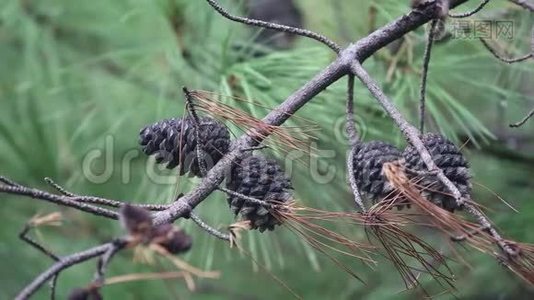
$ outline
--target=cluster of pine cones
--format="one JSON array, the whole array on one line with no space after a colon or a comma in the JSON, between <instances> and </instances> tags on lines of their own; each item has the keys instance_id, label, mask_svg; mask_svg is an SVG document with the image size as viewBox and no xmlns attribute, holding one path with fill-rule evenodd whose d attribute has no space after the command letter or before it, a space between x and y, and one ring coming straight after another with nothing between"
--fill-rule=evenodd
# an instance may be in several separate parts
<instances>
[{"instance_id":1,"label":"cluster of pine cones","mask_svg":"<svg viewBox=\"0 0 534 300\"><path fill-rule=\"evenodd\" d=\"M139 142L145 155L154 155L157 163L166 165L169 170L178 167L180 175L189 174L190 176L203 177L202 170L197 159L197 144L200 143L204 165L208 171L229 151L231 142L229 132L225 125L210 117L201 117L198 121L191 117L167 119L151 124L141 130ZM270 203L282 203L291 199L291 182L277 162L260 155L249 153L233 163L230 172L231 176L227 180L227 188L236 193ZM251 227L261 231L272 230L281 223L266 207L246 201L241 196L229 195L227 201L233 213L250 222Z\"/></svg>"},{"instance_id":2,"label":"cluster of pine cones","mask_svg":"<svg viewBox=\"0 0 534 300\"><path fill-rule=\"evenodd\" d=\"M180 175L188 174L192 176L203 177L202 170L197 159L197 143L202 145L204 165L208 171L230 150L230 134L225 125L210 117L203 117L196 120L192 117L167 119L147 126L140 131L140 144L144 153L148 155L154 155L157 163L165 164L170 170L178 166ZM233 213L250 222L252 229L271 230L281 223L267 207L248 201L239 195L250 197L270 203L284 203L291 199L292 186L290 180L276 162L261 155L248 153L231 165L230 176L226 182L228 189L236 193L228 196L228 203ZM451 212L459 209L454 198L449 194L447 188L432 174L426 173L426 168L414 146L408 146L403 152L392 145L381 141L373 141L359 144L354 152L353 167L355 180L363 195L374 202L378 202L388 198L394 189L382 172L383 163L398 161L408 170L414 171L406 174L412 177L421 176L417 184L423 187L423 195L435 204ZM442 169L446 177L457 185L463 197L468 197L471 189L469 169L467 161L456 146L441 135L429 133L422 136L422 140L438 167Z\"/></svg>"},{"instance_id":3,"label":"cluster of pine cones","mask_svg":"<svg viewBox=\"0 0 534 300\"><path fill-rule=\"evenodd\" d=\"M419 186L423 187L422 192L424 196L435 204L451 212L460 209L446 187L439 181L435 175L428 173L425 165L416 149L410 145L402 152L394 146L381 141L372 141L358 145L354 152L353 167L355 180L360 191L366 198L376 203L394 195L393 193L394 188L388 181L382 171L383 163L398 161L408 170L407 174L411 179L417 177ZM428 150L437 166L443 170L445 176L457 186L463 197L469 197L471 189L469 167L467 161L458 148L450 141L438 134L428 133L422 136L423 143Z\"/></svg>"}]
</instances>

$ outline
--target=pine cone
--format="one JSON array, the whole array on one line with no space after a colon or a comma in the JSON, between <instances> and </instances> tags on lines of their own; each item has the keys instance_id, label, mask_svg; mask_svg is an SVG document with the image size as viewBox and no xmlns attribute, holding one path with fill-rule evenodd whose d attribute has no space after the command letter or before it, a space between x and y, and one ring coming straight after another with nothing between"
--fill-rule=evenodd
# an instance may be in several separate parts
<instances>
[{"instance_id":1,"label":"pine cone","mask_svg":"<svg viewBox=\"0 0 534 300\"><path fill-rule=\"evenodd\" d=\"M391 194L393 187L388 181L382 172L382 167L384 163L398 160L402 158L402 153L393 145L380 141L373 141L359 145L354 154L353 167L356 183L361 193L367 198L375 203L381 201Z\"/></svg>"},{"instance_id":2,"label":"pine cone","mask_svg":"<svg viewBox=\"0 0 534 300\"><path fill-rule=\"evenodd\" d=\"M436 165L443 170L445 176L458 187L460 192L463 197L469 197L471 189L469 166L467 161L458 148L450 141L441 135L433 133L428 133L423 136L422 140L424 144L429 151ZM428 188L424 191L424 195L435 204L453 213L455 209L459 209L454 198L450 196L450 192L439 180L435 175L425 175L422 181L417 184ZM420 157L416 149L410 145L405 150L403 154L407 169L422 172L428 171L426 166ZM407 172L409 176L414 177L421 176L417 174L409 174L415 172Z\"/></svg>"},{"instance_id":3,"label":"pine cone","mask_svg":"<svg viewBox=\"0 0 534 300\"><path fill-rule=\"evenodd\" d=\"M291 197L292 184L281 168L275 161L258 155L250 155L232 164L231 176L227 182L227 188L235 192L264 201L287 202ZM257 204L248 202L239 197L229 195L228 202L235 215L240 214L242 219L251 221L251 229L258 229L262 232L266 230L273 230L275 226L282 223L270 213L267 208Z\"/></svg>"},{"instance_id":4,"label":"pine cone","mask_svg":"<svg viewBox=\"0 0 534 300\"><path fill-rule=\"evenodd\" d=\"M197 161L196 148L197 143L195 133L195 128L192 117L174 118L164 120L147 126L140 131L140 138L139 142L142 147L143 152L148 155L155 155L156 163L167 163L167 168L170 169L180 166L180 175L183 175L189 171L190 175L201 177L200 169ZM205 117L200 117L200 137L204 144L203 148L205 164L208 170L216 164L229 149L230 141L230 136L226 127L219 122L211 118Z\"/></svg>"}]
</instances>

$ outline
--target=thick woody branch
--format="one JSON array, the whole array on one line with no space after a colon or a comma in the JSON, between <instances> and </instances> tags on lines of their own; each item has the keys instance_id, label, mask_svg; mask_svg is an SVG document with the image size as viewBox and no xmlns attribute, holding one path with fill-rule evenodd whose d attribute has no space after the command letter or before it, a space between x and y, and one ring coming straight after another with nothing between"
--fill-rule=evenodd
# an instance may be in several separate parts
<instances>
[{"instance_id":1,"label":"thick woody branch","mask_svg":"<svg viewBox=\"0 0 534 300\"><path fill-rule=\"evenodd\" d=\"M412 31L438 17L441 12L441 8L437 4L438 1L434 1L425 6L411 11L407 14L388 24L383 27L376 30L367 36L357 41L354 47L356 51L356 58L361 64L369 57L382 48L406 34ZM457 0L450 3L450 9L454 8L470 0Z\"/></svg>"}]
</instances>

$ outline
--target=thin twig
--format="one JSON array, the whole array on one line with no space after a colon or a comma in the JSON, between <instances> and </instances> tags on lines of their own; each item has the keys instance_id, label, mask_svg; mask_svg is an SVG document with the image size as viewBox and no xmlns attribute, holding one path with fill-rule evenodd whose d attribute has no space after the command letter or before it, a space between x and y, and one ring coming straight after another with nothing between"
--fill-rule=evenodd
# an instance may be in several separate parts
<instances>
[{"instance_id":1,"label":"thin twig","mask_svg":"<svg viewBox=\"0 0 534 300\"><path fill-rule=\"evenodd\" d=\"M195 152L196 150L196 158L198 166L199 166L200 176L203 177L207 174L207 168L205 162L205 155L203 147L205 141L201 137L201 132L200 132L202 124L200 119L197 114L192 101L192 97L190 91L185 87L183 87L183 91L185 95L186 101L186 106L189 112L193 119L194 131L196 143Z\"/></svg>"},{"instance_id":2,"label":"thin twig","mask_svg":"<svg viewBox=\"0 0 534 300\"><path fill-rule=\"evenodd\" d=\"M168 208L170 205L162 204L149 204L133 203L116 200L108 199L99 197L89 196L77 196L77 197L70 198L74 200L83 203L89 203L106 206L110 207L119 208L124 205L127 204L137 207L143 208L152 211L162 211Z\"/></svg>"},{"instance_id":3,"label":"thin twig","mask_svg":"<svg viewBox=\"0 0 534 300\"><path fill-rule=\"evenodd\" d=\"M471 16L475 14L484 8L490 1L491 0L482 0L477 7L470 11L464 13L454 14L449 12L448 16L452 18L465 18Z\"/></svg>"},{"instance_id":4,"label":"thin twig","mask_svg":"<svg viewBox=\"0 0 534 300\"><path fill-rule=\"evenodd\" d=\"M23 229L19 234L19 238L50 258L55 261L59 261L61 258L54 254L39 243L28 236L27 235L32 226L28 224L26 224Z\"/></svg>"},{"instance_id":5,"label":"thin twig","mask_svg":"<svg viewBox=\"0 0 534 300\"><path fill-rule=\"evenodd\" d=\"M56 296L56 292L57 282L59 275L59 273L53 276L50 282L50 298L51 300L55 300Z\"/></svg>"},{"instance_id":6,"label":"thin twig","mask_svg":"<svg viewBox=\"0 0 534 300\"><path fill-rule=\"evenodd\" d=\"M18 184L15 186L0 186L0 193L15 194L15 195L26 196L31 198L38 199L73 208L92 214L108 218L118 220L118 215L116 212L74 200L78 198L73 198L68 196L52 194L44 191L19 185Z\"/></svg>"},{"instance_id":7,"label":"thin twig","mask_svg":"<svg viewBox=\"0 0 534 300\"><path fill-rule=\"evenodd\" d=\"M94 278L94 282L97 286L101 286L104 284L105 280L104 276L108 265L114 255L125 247L129 243L124 239L117 239L112 242L110 247L108 249L104 254L100 256L97 265L97 270Z\"/></svg>"},{"instance_id":8,"label":"thin twig","mask_svg":"<svg viewBox=\"0 0 534 300\"><path fill-rule=\"evenodd\" d=\"M19 238L36 249L50 258L54 261L59 261L61 257L59 257L47 249L38 242L34 240L27 235L29 231L32 227L31 225L27 223L19 234ZM53 276L50 282L50 299L53 300L56 298L56 286L57 280L59 273Z\"/></svg>"},{"instance_id":9,"label":"thin twig","mask_svg":"<svg viewBox=\"0 0 534 300\"><path fill-rule=\"evenodd\" d=\"M230 241L231 239L230 235L226 233L223 233L207 224L203 222L201 218L193 212L191 212L189 216L197 225L208 233L218 238L226 241Z\"/></svg>"},{"instance_id":10,"label":"thin twig","mask_svg":"<svg viewBox=\"0 0 534 300\"><path fill-rule=\"evenodd\" d=\"M436 29L436 25L441 21L439 19L435 19L430 23L430 27L427 38L426 43L423 60L422 74L421 76L419 110L419 118L420 124L419 129L421 134L425 133L424 132L425 119L426 103L426 94L427 80L432 48Z\"/></svg>"},{"instance_id":11,"label":"thin twig","mask_svg":"<svg viewBox=\"0 0 534 300\"><path fill-rule=\"evenodd\" d=\"M68 191L64 188L58 184L54 182L51 178L47 177L45 177L44 180L55 189L60 193L66 196L72 197L76 197L79 196L75 194Z\"/></svg>"},{"instance_id":12,"label":"thin twig","mask_svg":"<svg viewBox=\"0 0 534 300\"><path fill-rule=\"evenodd\" d=\"M346 115L346 130L348 135L350 146L354 146L360 143L360 138L357 131L356 124L354 116L354 75L349 73L347 84L347 92Z\"/></svg>"},{"instance_id":13,"label":"thin twig","mask_svg":"<svg viewBox=\"0 0 534 300\"><path fill-rule=\"evenodd\" d=\"M189 91L187 87L183 86L182 90L185 96L186 103L186 107L189 113L193 118L196 123L198 124L200 123L200 119L195 109L194 108L194 104L192 100L191 92Z\"/></svg>"},{"instance_id":14,"label":"thin twig","mask_svg":"<svg viewBox=\"0 0 534 300\"><path fill-rule=\"evenodd\" d=\"M246 149L241 149L242 152L249 152L253 151L260 150L268 148L270 148L266 145L258 145L260 146L256 146L245 148Z\"/></svg>"},{"instance_id":15,"label":"thin twig","mask_svg":"<svg viewBox=\"0 0 534 300\"><path fill-rule=\"evenodd\" d=\"M354 159L359 143L359 139L355 122L354 117L354 75L350 74L349 73L348 78L347 94L346 129L349 138L350 148L347 159L347 170L351 189L353 193L355 202L361 211L362 212L366 212L366 208L361 197L356 181L354 171Z\"/></svg>"},{"instance_id":16,"label":"thin twig","mask_svg":"<svg viewBox=\"0 0 534 300\"><path fill-rule=\"evenodd\" d=\"M136 203L134 204L126 202L115 200L98 197L90 196L82 196L71 192L65 189L65 188L58 184L50 178L46 176L45 181L59 192L64 195L72 198L73 200L84 203L88 203L107 206L110 207L119 208L128 203L130 205L142 208L153 211L161 211L166 209L169 205L147 204L140 204Z\"/></svg>"},{"instance_id":17,"label":"thin twig","mask_svg":"<svg viewBox=\"0 0 534 300\"><path fill-rule=\"evenodd\" d=\"M19 184L3 176L0 176L0 182L6 185L11 186L20 186Z\"/></svg>"},{"instance_id":18,"label":"thin twig","mask_svg":"<svg viewBox=\"0 0 534 300\"><path fill-rule=\"evenodd\" d=\"M107 243L94 247L84 251L78 252L62 258L45 271L39 275L18 294L15 298L15 300L26 300L31 296L46 282L59 273L63 270L70 267L93 258L100 256L107 252L111 247L114 247L112 243Z\"/></svg>"},{"instance_id":19,"label":"thin twig","mask_svg":"<svg viewBox=\"0 0 534 300\"><path fill-rule=\"evenodd\" d=\"M520 127L526 123L534 114L534 109L533 109L520 121L515 123L509 124L510 127L515 128Z\"/></svg>"},{"instance_id":20,"label":"thin twig","mask_svg":"<svg viewBox=\"0 0 534 300\"><path fill-rule=\"evenodd\" d=\"M262 200L258 199L230 190L226 188L218 187L217 189L229 195L234 196L251 203L256 204L263 206L267 208L272 208L274 205Z\"/></svg>"},{"instance_id":21,"label":"thin twig","mask_svg":"<svg viewBox=\"0 0 534 300\"><path fill-rule=\"evenodd\" d=\"M515 58L507 58L500 55L484 38L479 38L479 39L486 49L496 58L503 62L510 64L514 63L521 62L534 57L534 54L532 53L527 54L523 56Z\"/></svg>"},{"instance_id":22,"label":"thin twig","mask_svg":"<svg viewBox=\"0 0 534 300\"><path fill-rule=\"evenodd\" d=\"M266 28L278 31L302 36L310 38L320 42L327 46L335 52L339 53L341 49L339 45L327 38L327 37L309 30L294 27L278 24L268 22L260 20L251 19L243 17L236 16L231 14L222 7L217 1L213 0L206 0L216 11L226 18L236 22L258 27Z\"/></svg>"}]
</instances>

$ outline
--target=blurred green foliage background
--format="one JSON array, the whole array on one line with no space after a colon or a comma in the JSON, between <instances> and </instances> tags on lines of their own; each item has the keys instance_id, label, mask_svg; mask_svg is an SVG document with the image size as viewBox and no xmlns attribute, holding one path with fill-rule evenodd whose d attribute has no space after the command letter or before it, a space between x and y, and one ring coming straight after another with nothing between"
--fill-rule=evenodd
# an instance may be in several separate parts
<instances>
[{"instance_id":1,"label":"blurred green foliage background","mask_svg":"<svg viewBox=\"0 0 534 300\"><path fill-rule=\"evenodd\" d=\"M136 202L169 203L177 192L185 192L198 181L184 177L175 182L155 182L154 176L176 179L175 172L155 169L154 162L140 154L137 144L138 130L148 123L184 114L182 86L253 100L270 108L277 105L335 58L328 48L300 38L293 49L255 57L243 50L259 31L228 21L213 11L204 0L104 0L82 1L50 0L1 0L0 9L0 173L22 183L47 189L42 179L47 175L74 192ZM494 222L511 238L534 243L532 192L534 188L534 121L519 129L509 129L507 123L518 121L533 105L533 62L507 66L495 60L475 39L452 39L436 44L429 77L428 102L430 130L441 131L460 145L469 140L464 149L472 164L475 184L474 198L487 208ZM243 244L253 258L306 299L411 299L423 297L420 291L403 292L402 281L386 261L374 269L346 260L368 283L363 286L284 228L268 233L250 232L243 235ZM58 254L67 254L101 243L121 234L118 223L24 198L1 195L0 258L0 299L8 299L52 262L18 240L17 233L34 214L61 210L65 217L64 226L38 229L37 238ZM188 292L182 280L134 282L104 287L103 294L108 299L286 299L292 296L264 270L254 265L250 258L199 230L191 222L179 221L185 230L194 236L194 248L183 258L195 266L223 271L219 280L199 280L197 292ZM344 163L347 146L343 132L345 80L341 80L319 95L296 115L313 120L321 130L314 132L317 159L303 158L304 163L293 163L291 173L298 199L307 205L328 210L352 210L352 200L345 180ZM298 0L307 28L322 32L343 45L359 39L372 29L395 19L408 10L408 1L340 1ZM417 101L425 31L421 28L408 35L399 50L384 49L364 63L411 122L417 122ZM530 299L534 294L490 257L460 248L472 268L454 263L458 290L440 298L487 299ZM385 139L402 147L406 144L397 130L361 85L356 86L357 119L364 139ZM475 18L513 20L514 39L497 41L511 55L527 52L533 16L504 1L494 1ZM212 224L223 227L235 221L222 195L213 195L198 208L198 213ZM131 251L119 254L110 266L109 276L138 272L155 272L174 269L165 260L152 266L133 263ZM94 261L64 271L58 282L59 299L64 299L71 288L89 283L95 268ZM228 98L228 103L261 118L268 110ZM243 15L243 1L222 1L232 12ZM439 294L441 290L427 278L422 278L424 287ZM498 201L497 193L519 210L517 214ZM47 299L47 288L43 288L35 299ZM335 176L323 182L310 178L324 178L330 171ZM284 160L284 152L274 150L271 154ZM307 125L294 117L289 125ZM465 11L476 2L457 9ZM361 229L350 228L362 236Z\"/></svg>"}]
</instances>

